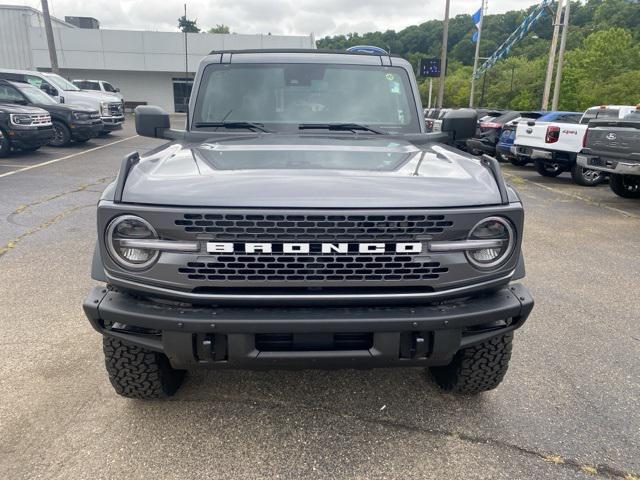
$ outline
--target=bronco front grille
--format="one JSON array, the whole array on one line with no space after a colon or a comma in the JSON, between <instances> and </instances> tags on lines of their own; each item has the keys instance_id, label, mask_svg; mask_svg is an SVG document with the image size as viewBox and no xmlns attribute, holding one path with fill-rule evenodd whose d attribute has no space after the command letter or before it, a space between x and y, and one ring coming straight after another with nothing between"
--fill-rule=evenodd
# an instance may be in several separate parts
<instances>
[{"instance_id":1,"label":"bronco front grille","mask_svg":"<svg viewBox=\"0 0 640 480\"><path fill-rule=\"evenodd\" d=\"M397 254L373 255L327 255L312 252L311 254L265 255L220 255L210 262L189 262L186 267L178 267L178 272L191 280L230 281L276 281L299 282L348 281L362 282L375 281L417 281L438 279L440 274L448 272L448 268L441 266L439 262L427 261L420 261L419 257Z\"/></svg>"},{"instance_id":2,"label":"bronco front grille","mask_svg":"<svg viewBox=\"0 0 640 480\"><path fill-rule=\"evenodd\" d=\"M183 228L185 232L207 238L228 241L276 241L280 242L295 241L395 241L420 240L441 233L453 226L453 222L443 215L314 215L298 214L274 215L252 214L186 214L181 218L175 220L175 224Z\"/></svg>"}]
</instances>

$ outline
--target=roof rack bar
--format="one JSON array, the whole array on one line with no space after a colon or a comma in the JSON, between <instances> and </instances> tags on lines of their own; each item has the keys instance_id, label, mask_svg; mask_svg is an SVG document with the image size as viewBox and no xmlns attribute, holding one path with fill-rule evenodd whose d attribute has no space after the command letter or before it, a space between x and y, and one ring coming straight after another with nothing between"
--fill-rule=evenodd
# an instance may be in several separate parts
<instances>
[{"instance_id":1,"label":"roof rack bar","mask_svg":"<svg viewBox=\"0 0 640 480\"><path fill-rule=\"evenodd\" d=\"M122 160L121 167L117 177L115 189L113 203L122 203L122 198L126 180L131 170L139 161L140 157L138 152L131 152Z\"/></svg>"},{"instance_id":2,"label":"roof rack bar","mask_svg":"<svg viewBox=\"0 0 640 480\"><path fill-rule=\"evenodd\" d=\"M482 165L489 169L493 176L495 180L500 194L501 200L501 204L508 205L509 203L508 195L505 182L498 162L495 158L490 156L486 154L483 154L480 161Z\"/></svg>"}]
</instances>

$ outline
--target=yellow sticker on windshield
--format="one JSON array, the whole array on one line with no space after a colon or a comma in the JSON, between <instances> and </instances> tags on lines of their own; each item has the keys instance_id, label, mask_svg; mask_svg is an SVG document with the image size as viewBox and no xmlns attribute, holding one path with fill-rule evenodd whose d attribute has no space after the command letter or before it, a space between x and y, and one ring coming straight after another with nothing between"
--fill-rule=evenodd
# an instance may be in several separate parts
<instances>
[{"instance_id":1,"label":"yellow sticker on windshield","mask_svg":"<svg viewBox=\"0 0 640 480\"><path fill-rule=\"evenodd\" d=\"M393 74L389 73L386 74L386 79L390 81L393 81L395 77L394 76Z\"/></svg>"}]
</instances>

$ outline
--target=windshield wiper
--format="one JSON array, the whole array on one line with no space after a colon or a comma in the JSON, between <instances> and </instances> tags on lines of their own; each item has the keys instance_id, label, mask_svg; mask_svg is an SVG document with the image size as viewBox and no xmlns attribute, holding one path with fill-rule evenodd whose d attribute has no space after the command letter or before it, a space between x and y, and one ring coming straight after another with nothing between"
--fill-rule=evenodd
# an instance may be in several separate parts
<instances>
[{"instance_id":1,"label":"windshield wiper","mask_svg":"<svg viewBox=\"0 0 640 480\"><path fill-rule=\"evenodd\" d=\"M354 123L324 123L326 124L318 123L304 123L299 125L299 129L302 130L323 129L333 131L365 131L377 134L387 134L384 132L365 125Z\"/></svg>"},{"instance_id":2,"label":"windshield wiper","mask_svg":"<svg viewBox=\"0 0 640 480\"><path fill-rule=\"evenodd\" d=\"M261 124L250 122L241 121L237 121L227 122L223 121L221 122L199 122L194 125L197 128L204 127L227 128L232 129L239 128L243 128L255 130L267 133L273 133L272 131L266 128Z\"/></svg>"}]
</instances>

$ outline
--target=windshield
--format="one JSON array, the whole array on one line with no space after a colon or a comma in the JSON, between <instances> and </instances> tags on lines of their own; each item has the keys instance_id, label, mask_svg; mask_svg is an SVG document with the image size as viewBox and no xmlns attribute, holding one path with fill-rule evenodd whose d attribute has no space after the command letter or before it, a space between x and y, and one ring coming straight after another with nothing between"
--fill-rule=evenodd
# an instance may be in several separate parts
<instances>
[{"instance_id":1,"label":"windshield","mask_svg":"<svg viewBox=\"0 0 640 480\"><path fill-rule=\"evenodd\" d=\"M18 89L28 98L30 102L38 104L53 105L59 105L56 101L44 92L36 87L28 86L22 86Z\"/></svg>"},{"instance_id":2,"label":"windshield","mask_svg":"<svg viewBox=\"0 0 640 480\"><path fill-rule=\"evenodd\" d=\"M597 119L619 119L619 110L614 109L602 108L594 108L592 109L588 109L583 116L580 122L582 124L588 124L590 120Z\"/></svg>"},{"instance_id":3,"label":"windshield","mask_svg":"<svg viewBox=\"0 0 640 480\"><path fill-rule=\"evenodd\" d=\"M204 72L194 112L194 125L216 122L249 122L263 125L274 131L291 129L302 124L359 124L393 133L420 132L418 113L407 73L402 68L374 66L311 64L232 64L218 65L214 64L207 67Z\"/></svg>"},{"instance_id":4,"label":"windshield","mask_svg":"<svg viewBox=\"0 0 640 480\"><path fill-rule=\"evenodd\" d=\"M56 74L45 74L46 78L57 87L63 90L68 91L79 91L79 88L74 85L62 77Z\"/></svg>"}]
</instances>

